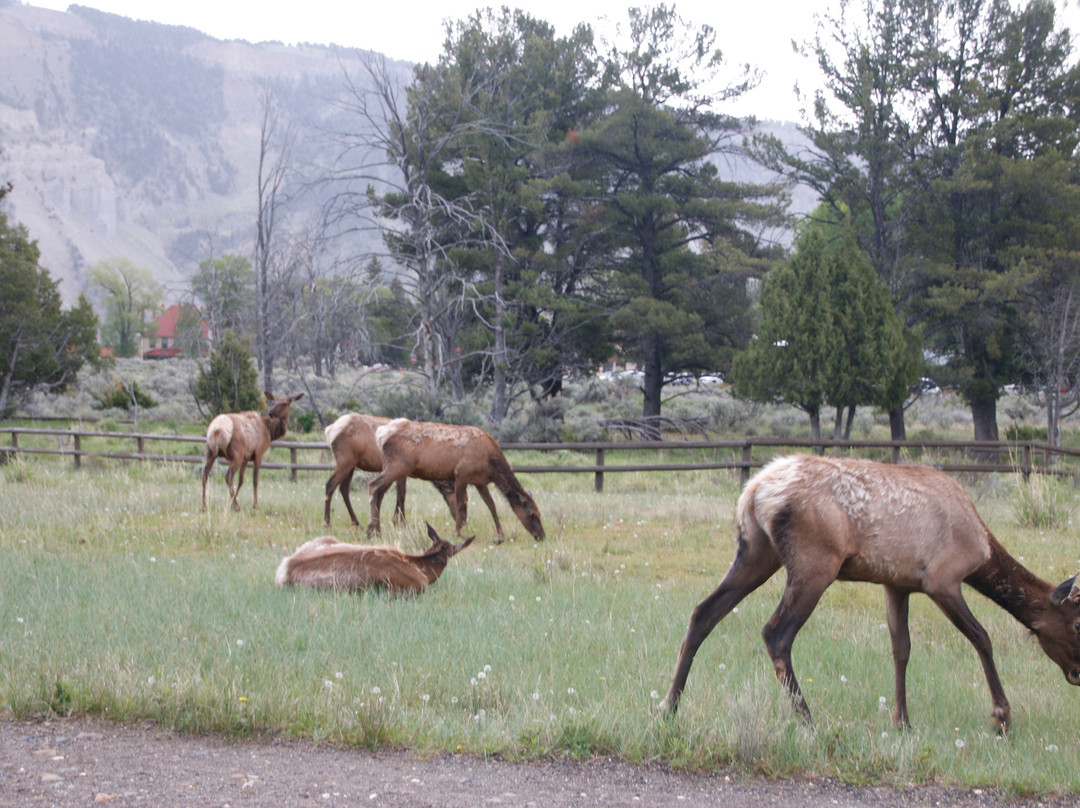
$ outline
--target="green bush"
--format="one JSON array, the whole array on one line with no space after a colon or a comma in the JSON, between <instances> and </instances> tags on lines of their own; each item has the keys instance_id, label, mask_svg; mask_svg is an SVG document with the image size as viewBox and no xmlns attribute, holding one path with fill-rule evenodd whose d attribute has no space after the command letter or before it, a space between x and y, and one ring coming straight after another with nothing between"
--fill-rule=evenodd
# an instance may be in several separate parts
<instances>
[{"instance_id":1,"label":"green bush","mask_svg":"<svg viewBox=\"0 0 1080 808\"><path fill-rule=\"evenodd\" d=\"M1038 441L1045 442L1048 440L1046 427L1037 427L1032 425L1014 424L1006 428L1005 435L1006 439L1010 441Z\"/></svg>"},{"instance_id":2,"label":"green bush","mask_svg":"<svg viewBox=\"0 0 1080 808\"><path fill-rule=\"evenodd\" d=\"M310 433L314 426L316 418L315 412L312 410L307 410L297 414L296 417L297 424L304 433Z\"/></svg>"},{"instance_id":3,"label":"green bush","mask_svg":"<svg viewBox=\"0 0 1080 808\"><path fill-rule=\"evenodd\" d=\"M100 394L92 394L95 409L108 409L113 408L131 411L133 404L142 409L150 409L158 406L158 402L147 394L143 392L136 381L132 381L130 385L117 378Z\"/></svg>"},{"instance_id":4,"label":"green bush","mask_svg":"<svg viewBox=\"0 0 1080 808\"><path fill-rule=\"evenodd\" d=\"M245 339L228 330L210 358L208 366L199 365L199 374L195 384L194 397L200 408L205 407L212 416L220 413L264 409L264 399L257 386L257 373L252 356L250 339Z\"/></svg>"}]
</instances>

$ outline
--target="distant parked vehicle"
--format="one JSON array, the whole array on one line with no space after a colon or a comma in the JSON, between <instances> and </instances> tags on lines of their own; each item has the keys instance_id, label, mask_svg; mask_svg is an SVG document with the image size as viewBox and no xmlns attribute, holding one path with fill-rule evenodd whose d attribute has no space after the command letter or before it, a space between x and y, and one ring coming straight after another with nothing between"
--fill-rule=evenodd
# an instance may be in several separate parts
<instances>
[{"instance_id":1,"label":"distant parked vehicle","mask_svg":"<svg viewBox=\"0 0 1080 808\"><path fill-rule=\"evenodd\" d=\"M923 376L919 381L917 388L919 393L926 394L940 394L942 391L939 385L931 379Z\"/></svg>"}]
</instances>

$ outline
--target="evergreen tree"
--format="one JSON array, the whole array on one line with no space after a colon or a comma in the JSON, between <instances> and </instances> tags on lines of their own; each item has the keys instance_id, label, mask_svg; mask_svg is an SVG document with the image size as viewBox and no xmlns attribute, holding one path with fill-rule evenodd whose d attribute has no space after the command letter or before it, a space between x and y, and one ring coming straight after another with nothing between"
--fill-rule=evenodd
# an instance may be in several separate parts
<instances>
[{"instance_id":1,"label":"evergreen tree","mask_svg":"<svg viewBox=\"0 0 1080 808\"><path fill-rule=\"evenodd\" d=\"M643 363L643 416L659 416L665 374L710 361L699 314L687 307L681 293L716 270L703 249L692 249L692 245L721 247L732 253L753 253L756 247L747 233L752 227L777 215L770 203L777 189L735 183L721 179L715 161L718 156L740 153L748 122L713 111L718 101L738 96L752 85L754 77L746 75L720 92L719 97L701 94L723 67L723 57L714 45L715 33L707 25L694 30L664 4L648 10L630 9L630 46L624 51L614 50L607 59L607 76L611 87L605 99L606 114L580 132L580 158L595 162L603 173L603 190L598 201L618 246L610 255L611 279L623 301L615 336L625 352Z\"/></svg>"},{"instance_id":2,"label":"evergreen tree","mask_svg":"<svg viewBox=\"0 0 1080 808\"><path fill-rule=\"evenodd\" d=\"M96 337L98 321L88 300L82 294L73 309L63 312L57 284L39 264L40 254L37 243L29 239L26 228L20 224L11 226L5 213L0 212L0 418L8 417L16 405L33 391L61 392L74 382L81 367L87 363L96 365L102 361Z\"/></svg>"},{"instance_id":3,"label":"evergreen tree","mask_svg":"<svg viewBox=\"0 0 1080 808\"><path fill-rule=\"evenodd\" d=\"M200 411L213 416L224 412L259 411L264 407L264 398L258 391L258 374L254 364L250 338L244 339L227 330L211 355L208 366L200 365L199 373L194 385L193 394Z\"/></svg>"},{"instance_id":4,"label":"evergreen tree","mask_svg":"<svg viewBox=\"0 0 1080 808\"><path fill-rule=\"evenodd\" d=\"M909 386L917 376L918 365L912 365L908 341L883 284L848 234L841 233L830 245L822 227L811 227L799 237L793 258L771 271L762 287L760 327L746 351L735 357L732 373L733 391L739 397L762 402L784 402L805 411L810 418L812 439L821 439L821 411L827 403L837 409L834 437L841 437L841 415L845 407L849 411L848 428L856 405L887 406L895 385Z\"/></svg>"}]
</instances>

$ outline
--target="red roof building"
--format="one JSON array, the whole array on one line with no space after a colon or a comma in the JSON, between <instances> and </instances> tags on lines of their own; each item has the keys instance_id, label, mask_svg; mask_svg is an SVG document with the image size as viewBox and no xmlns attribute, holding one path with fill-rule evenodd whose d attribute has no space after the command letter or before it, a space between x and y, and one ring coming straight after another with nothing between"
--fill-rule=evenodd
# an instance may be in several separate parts
<instances>
[{"instance_id":1,"label":"red roof building","mask_svg":"<svg viewBox=\"0 0 1080 808\"><path fill-rule=\"evenodd\" d=\"M179 333L181 315L185 309L194 310L190 305L174 304L167 308L163 307L151 322L150 327L145 328L140 338L140 354L143 359L165 359L180 355L184 352L181 346L182 339L191 337ZM200 354L206 357L209 353L211 341L208 324L200 316L198 342ZM143 318L145 324L148 312L143 311Z\"/></svg>"}]
</instances>

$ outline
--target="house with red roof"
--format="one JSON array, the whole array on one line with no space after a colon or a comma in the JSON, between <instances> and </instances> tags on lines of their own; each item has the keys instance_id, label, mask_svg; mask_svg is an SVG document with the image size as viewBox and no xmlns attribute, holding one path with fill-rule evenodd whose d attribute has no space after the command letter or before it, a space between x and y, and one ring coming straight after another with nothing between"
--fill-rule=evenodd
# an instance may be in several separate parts
<instances>
[{"instance_id":1,"label":"house with red roof","mask_svg":"<svg viewBox=\"0 0 1080 808\"><path fill-rule=\"evenodd\" d=\"M208 325L198 309L189 304L173 304L167 308L163 306L155 313L142 311L144 328L140 336L140 346L139 355L144 359L165 359L184 354L189 347L192 340L196 340L199 354L204 357L209 355L211 344L211 337Z\"/></svg>"}]
</instances>

